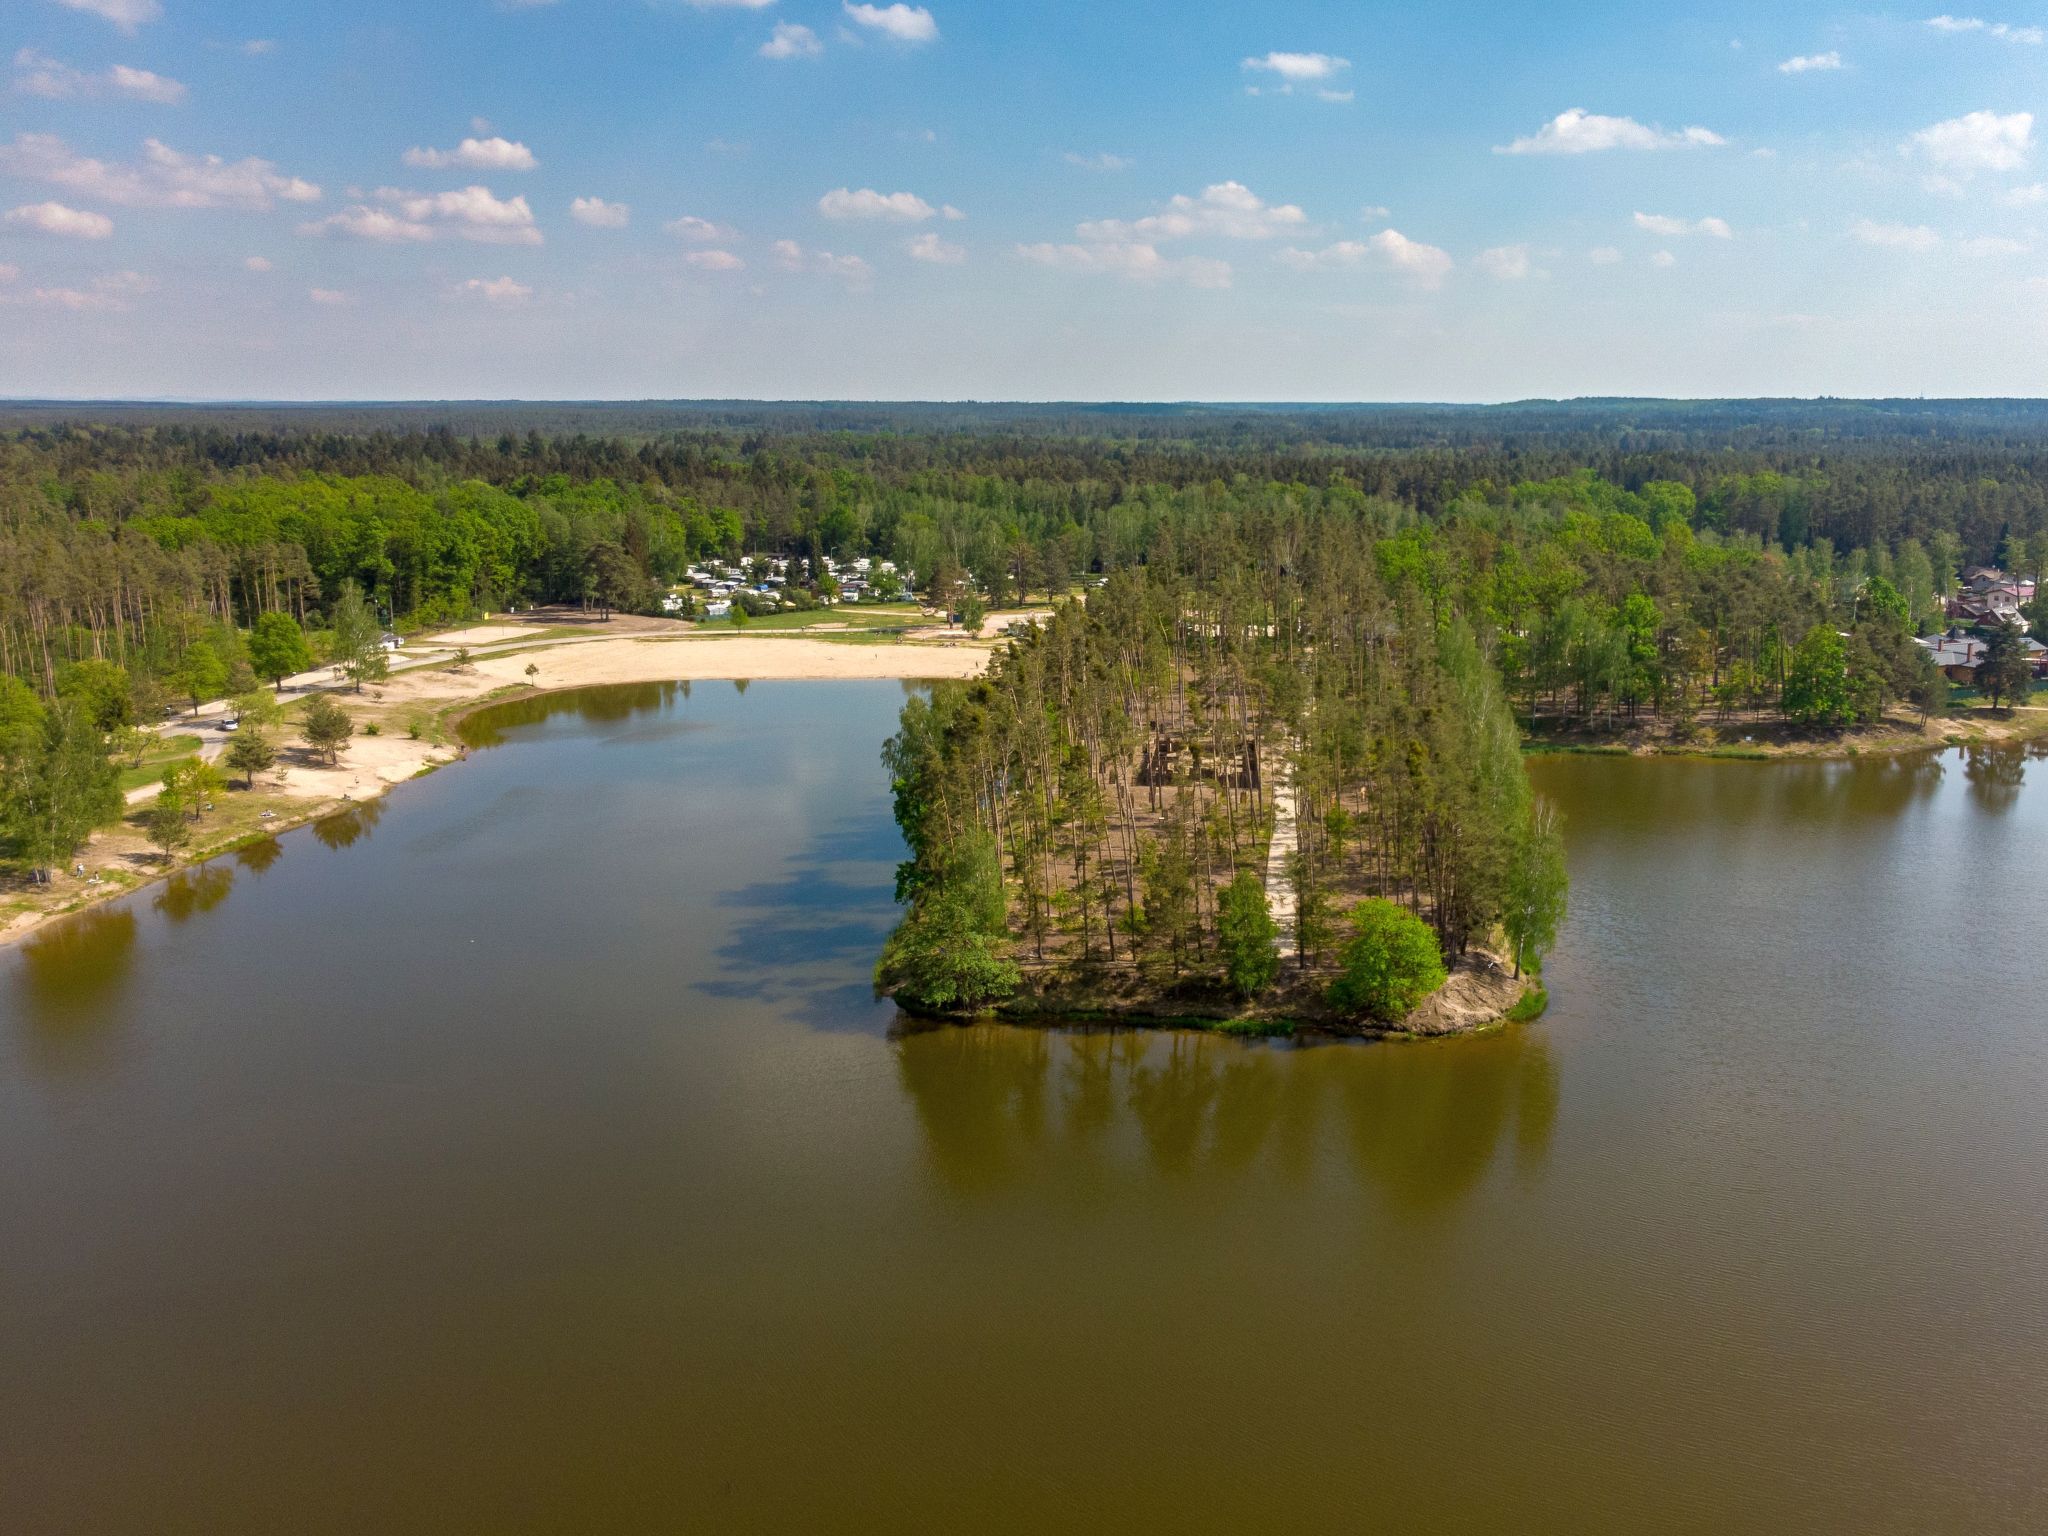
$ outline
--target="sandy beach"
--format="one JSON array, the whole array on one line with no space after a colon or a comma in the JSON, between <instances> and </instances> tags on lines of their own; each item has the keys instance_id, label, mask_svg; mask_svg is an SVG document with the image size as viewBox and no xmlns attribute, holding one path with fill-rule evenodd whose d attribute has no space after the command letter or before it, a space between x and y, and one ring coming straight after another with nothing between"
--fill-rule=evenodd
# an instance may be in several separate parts
<instances>
[{"instance_id":1,"label":"sandy beach","mask_svg":"<svg viewBox=\"0 0 2048 1536\"><path fill-rule=\"evenodd\" d=\"M86 873L60 872L49 886L14 893L28 902L0 919L0 944L22 939L51 917L121 894L220 851L220 843L287 829L453 761L461 751L446 723L466 706L494 695L659 681L771 681L964 679L979 675L994 647L965 641L928 644L853 642L774 634L700 633L680 624L622 619L617 626L490 623L412 640L388 679L334 696L357 722L357 731L331 767L300 746L295 725L275 733L281 749L277 765L257 778L253 795L236 783L221 808L233 818L202 827L202 841L187 855L169 864L147 844L139 828L126 822L99 830L74 861ZM297 681L328 686L325 671ZM466 664L454 660L459 647L476 652ZM131 806L154 797L138 792Z\"/></svg>"}]
</instances>

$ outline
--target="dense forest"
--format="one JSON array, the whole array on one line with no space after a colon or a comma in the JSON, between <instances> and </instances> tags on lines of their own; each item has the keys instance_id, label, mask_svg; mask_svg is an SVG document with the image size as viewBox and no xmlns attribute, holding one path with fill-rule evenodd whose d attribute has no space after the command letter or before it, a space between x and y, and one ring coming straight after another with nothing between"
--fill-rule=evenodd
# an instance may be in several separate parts
<instances>
[{"instance_id":1,"label":"dense forest","mask_svg":"<svg viewBox=\"0 0 2048 1536\"><path fill-rule=\"evenodd\" d=\"M2032 574L2048 564L2048 410L2038 402L1593 402L1466 408L678 404L152 407L0 406L0 655L11 783L58 748L159 718L171 701L231 692L313 661L360 659L379 622L406 629L517 606L564 603L647 610L696 560L786 556L793 590L830 590L823 557L878 556L912 572L927 602L1001 605L1107 583L1102 622L1127 609L1177 639L1165 672L1206 666L1232 624L1318 658L1294 683L1277 682L1235 637L1240 678L1215 696L1132 694L1130 719L1181 742L1205 740L1225 706L1297 736L1306 752L1354 706L1436 691L1434 673L1388 682L1388 669L1463 669L1425 633L1477 658L1508 708L1538 728L1598 732L1655 722L1680 738L1768 718L1832 730L1907 704L1930 716L1945 707L1948 686L1911 636L1937 631L1960 571L1981 562ZM1126 828L1114 904L1075 875L1078 941L1108 949L1134 906L1138 855ZM1351 658L1359 676L1334 694L1317 670L1340 653L1302 614L1345 608L1402 640ZM1462 919L1407 872L1377 877L1456 948ZM1107 666L1094 619L1071 617L1047 639ZM1223 814L1240 853L1246 808L1223 792ZM1211 611L1211 634L1188 652L1187 613ZM1099 773L1102 745L1063 713L1061 731L1078 730ZM1331 811L1365 779L1320 793ZM1151 639L1123 664L1158 667ZM1255 599L1226 585L1265 572ZM1360 727L1382 746L1408 727Z\"/></svg>"}]
</instances>

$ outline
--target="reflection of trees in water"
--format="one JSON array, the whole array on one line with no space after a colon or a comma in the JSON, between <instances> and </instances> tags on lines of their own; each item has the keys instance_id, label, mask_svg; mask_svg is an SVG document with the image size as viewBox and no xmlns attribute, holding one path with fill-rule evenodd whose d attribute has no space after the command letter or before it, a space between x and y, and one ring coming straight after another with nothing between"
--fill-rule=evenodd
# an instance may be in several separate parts
<instances>
[{"instance_id":1,"label":"reflection of trees in water","mask_svg":"<svg viewBox=\"0 0 2048 1536\"><path fill-rule=\"evenodd\" d=\"M174 923L182 923L197 914L213 910L228 894L234 881L234 868L226 863L209 863L172 874L158 890L153 901L154 909Z\"/></svg>"},{"instance_id":2,"label":"reflection of trees in water","mask_svg":"<svg viewBox=\"0 0 2048 1536\"><path fill-rule=\"evenodd\" d=\"M236 862L251 873L259 876L267 871L283 856L284 850L282 842L274 836L245 844L235 851Z\"/></svg>"},{"instance_id":3,"label":"reflection of trees in water","mask_svg":"<svg viewBox=\"0 0 2048 1536\"><path fill-rule=\"evenodd\" d=\"M384 814L384 802L378 799L356 803L346 810L314 822L311 829L315 838L328 848L338 850L347 848L372 832Z\"/></svg>"},{"instance_id":4,"label":"reflection of trees in water","mask_svg":"<svg viewBox=\"0 0 2048 1536\"><path fill-rule=\"evenodd\" d=\"M1995 814L2003 814L2011 810L2023 785L2029 752L2012 746L1971 746L1964 749L1964 773L1970 796L1980 809Z\"/></svg>"},{"instance_id":5,"label":"reflection of trees in water","mask_svg":"<svg viewBox=\"0 0 2048 1536\"><path fill-rule=\"evenodd\" d=\"M1094 1188L1137 1148L1153 1173L1177 1178L1242 1176L1268 1153L1296 1177L1313 1172L1317 1147L1344 1145L1353 1173L1398 1208L1417 1214L1452 1205L1475 1187L1511 1136L1518 1167L1534 1169L1548 1152L1558 1101L1557 1074L1541 1033L1513 1028L1476 1039L1415 1046L1264 1048L1217 1036L1175 1031L1068 1034L998 1025L927 1030L897 1040L899 1076L918 1113L935 1172L955 1192L975 1195L1018 1184L1054 1169L1065 1188ZM1321 1135L1334 1120L1341 1142Z\"/></svg>"},{"instance_id":6,"label":"reflection of trees in water","mask_svg":"<svg viewBox=\"0 0 2048 1536\"><path fill-rule=\"evenodd\" d=\"M25 1056L34 1064L54 1072L93 1067L106 1057L108 1044L107 1026L119 1013L111 1006L128 981L138 920L126 901L117 906L97 906L45 925L22 943L16 981L17 1007L10 1009L24 1029Z\"/></svg>"},{"instance_id":7,"label":"reflection of trees in water","mask_svg":"<svg viewBox=\"0 0 2048 1536\"><path fill-rule=\"evenodd\" d=\"M486 707L471 714L462 722L460 733L463 742L474 750L500 746L511 729L538 725L558 716L573 715L588 722L611 723L665 710L678 697L689 698L688 684L677 681L609 685L541 694Z\"/></svg>"}]
</instances>

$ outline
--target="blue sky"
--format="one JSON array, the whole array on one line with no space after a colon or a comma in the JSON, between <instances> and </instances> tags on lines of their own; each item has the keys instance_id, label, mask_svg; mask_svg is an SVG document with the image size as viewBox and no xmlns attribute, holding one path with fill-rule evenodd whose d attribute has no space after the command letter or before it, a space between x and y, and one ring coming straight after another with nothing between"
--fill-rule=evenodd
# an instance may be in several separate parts
<instances>
[{"instance_id":1,"label":"blue sky","mask_svg":"<svg viewBox=\"0 0 2048 1536\"><path fill-rule=\"evenodd\" d=\"M2048 374L2048 160L2035 123L2048 67L2048 12L1851 11L1814 5L1184 3L748 0L364 0L321 6L169 0L13 0L0 131L0 394L219 398L638 397L1487 400L1574 394L2040 394Z\"/></svg>"}]
</instances>

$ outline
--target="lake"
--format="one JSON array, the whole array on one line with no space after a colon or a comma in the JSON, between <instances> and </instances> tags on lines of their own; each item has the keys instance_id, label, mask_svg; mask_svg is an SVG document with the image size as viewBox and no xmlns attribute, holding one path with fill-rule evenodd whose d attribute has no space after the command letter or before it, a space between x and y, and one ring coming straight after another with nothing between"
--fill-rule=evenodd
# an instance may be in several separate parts
<instances>
[{"instance_id":1,"label":"lake","mask_svg":"<svg viewBox=\"0 0 2048 1536\"><path fill-rule=\"evenodd\" d=\"M0 956L0 1524L17 1532L1022 1531L2040 1531L2048 1525L2048 760L1982 754L1832 765L1540 758L1532 772L1567 814L1575 903L1541 1024L1431 1044L1257 1044L1186 1034L906 1028L868 986L899 852L878 752L904 696L899 684L697 683L560 695L510 710L466 762L372 804L51 928Z\"/></svg>"}]
</instances>

